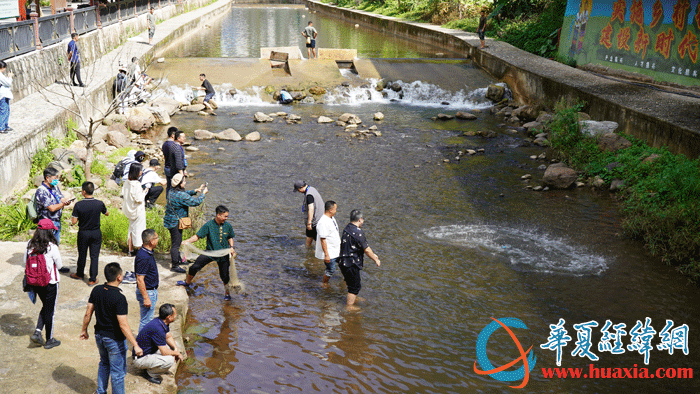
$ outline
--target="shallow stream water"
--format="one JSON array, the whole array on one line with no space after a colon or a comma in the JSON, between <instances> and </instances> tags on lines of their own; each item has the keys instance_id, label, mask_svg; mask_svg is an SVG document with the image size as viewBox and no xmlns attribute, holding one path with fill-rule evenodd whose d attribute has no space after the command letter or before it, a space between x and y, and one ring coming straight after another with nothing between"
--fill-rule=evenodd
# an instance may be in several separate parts
<instances>
[{"instance_id":1,"label":"shallow stream water","mask_svg":"<svg viewBox=\"0 0 700 394\"><path fill-rule=\"evenodd\" d=\"M656 331L661 332L667 319L690 326L689 354L651 350L648 368L693 367L698 364L696 321L700 298L686 279L645 252L642 243L623 237L617 205L611 195L586 188L538 193L525 189L521 176L528 173L538 180L544 173L530 157L543 149L525 146L523 137L498 126L502 120L490 115L483 93L491 78L466 62L426 65L420 61L377 60L386 73L395 72L404 81L404 98L373 96L371 88L331 92L323 105L278 106L220 96L219 117L176 114L173 124L189 132L200 127L215 132L231 127L243 134L259 130L263 140L257 143L194 141L200 151L190 155L191 185L209 182L208 208L226 204L236 235L238 273L249 294L222 302L223 288L215 267L209 266L196 277L185 333L189 358L176 374L181 393L285 392L440 393L503 392L510 390L505 383L474 373L476 337L493 318L516 317L529 329L512 329L525 349L531 346L538 360L524 391L555 393L651 392L658 393L699 392L698 379L544 379L541 369L555 367L555 352L540 348L550 334L549 325L563 318L572 339L564 349L561 366L587 368L591 361L572 355L577 337L573 324L597 320L591 351L600 356L594 367L644 367L644 356L630 350L617 356L597 351L604 321L627 324L626 331L649 316ZM337 223L343 228L351 209L362 208L366 219L364 227L369 243L382 260L381 268L366 260L359 312L347 312L344 307L346 288L338 271L327 289L321 286L324 264L303 246L302 195L292 191L293 182L304 179L338 204ZM233 9L230 19L269 33L265 46L292 45L276 36L290 37L304 25L303 9L286 9L300 23L285 34L265 8ZM340 127L315 123L319 115L335 117L347 111L359 115L365 127L376 124L383 135L363 140L353 139ZM488 358L498 367L520 356L514 342L500 329L488 341ZM255 111L298 113L304 123L290 126L278 118L272 123L252 123ZM432 121L437 113L480 108L478 121ZM410 45L385 36L398 50L389 57L408 57ZM198 56L196 41L169 52L173 55ZM496 139L462 136L468 130L497 130ZM237 42L222 42L220 56L237 56ZM358 49L374 47L375 35L359 36ZM171 81L170 95L183 94L185 82ZM454 160L465 149L484 149L483 153ZM329 21L313 14L316 27L328 31ZM442 82L434 74L452 75L461 82ZM430 48L410 56L425 57L440 49ZM372 114L379 111L386 116L382 122L372 122ZM377 57L371 49L359 56Z\"/></svg>"}]
</instances>

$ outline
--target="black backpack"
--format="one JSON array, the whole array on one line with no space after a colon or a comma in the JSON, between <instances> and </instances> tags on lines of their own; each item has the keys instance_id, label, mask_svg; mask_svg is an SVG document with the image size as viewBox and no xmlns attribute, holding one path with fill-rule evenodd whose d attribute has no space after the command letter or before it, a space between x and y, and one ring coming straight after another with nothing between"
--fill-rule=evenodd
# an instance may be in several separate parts
<instances>
[{"instance_id":1,"label":"black backpack","mask_svg":"<svg viewBox=\"0 0 700 394\"><path fill-rule=\"evenodd\" d=\"M127 163L129 162L129 158L122 160L116 164L112 175L112 179L120 179L123 177L125 168Z\"/></svg>"}]
</instances>

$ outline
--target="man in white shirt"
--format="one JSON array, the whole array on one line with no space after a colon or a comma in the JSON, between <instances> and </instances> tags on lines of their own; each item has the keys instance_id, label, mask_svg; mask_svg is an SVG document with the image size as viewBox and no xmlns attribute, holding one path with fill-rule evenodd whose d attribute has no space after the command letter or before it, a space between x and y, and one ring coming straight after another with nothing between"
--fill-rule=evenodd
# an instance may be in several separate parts
<instances>
[{"instance_id":1,"label":"man in white shirt","mask_svg":"<svg viewBox=\"0 0 700 394\"><path fill-rule=\"evenodd\" d=\"M340 253L340 245L341 243L339 231L336 220L334 218L337 211L337 204L330 200L325 202L325 210L324 214L319 220L316 226L317 235L315 257L324 261L326 268L323 278L323 284L326 285L336 269L336 260Z\"/></svg>"},{"instance_id":2,"label":"man in white shirt","mask_svg":"<svg viewBox=\"0 0 700 394\"><path fill-rule=\"evenodd\" d=\"M159 185L166 185L166 181L159 176L157 172L161 166L157 159L151 159L149 163L149 167L144 170L140 181L144 189L148 189L145 199L146 207L148 209L154 205L163 191L163 186Z\"/></svg>"}]
</instances>

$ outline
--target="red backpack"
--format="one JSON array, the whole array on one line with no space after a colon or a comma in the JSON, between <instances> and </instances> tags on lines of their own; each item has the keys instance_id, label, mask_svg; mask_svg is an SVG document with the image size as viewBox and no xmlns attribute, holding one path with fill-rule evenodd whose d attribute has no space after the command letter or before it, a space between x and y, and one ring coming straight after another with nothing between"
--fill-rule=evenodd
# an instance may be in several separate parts
<instances>
[{"instance_id":1,"label":"red backpack","mask_svg":"<svg viewBox=\"0 0 700 394\"><path fill-rule=\"evenodd\" d=\"M48 271L44 254L35 254L33 249L32 251L28 253L25 270L25 273L27 284L33 286L44 287L48 285L51 279L51 275ZM55 264L54 269L55 271Z\"/></svg>"}]
</instances>

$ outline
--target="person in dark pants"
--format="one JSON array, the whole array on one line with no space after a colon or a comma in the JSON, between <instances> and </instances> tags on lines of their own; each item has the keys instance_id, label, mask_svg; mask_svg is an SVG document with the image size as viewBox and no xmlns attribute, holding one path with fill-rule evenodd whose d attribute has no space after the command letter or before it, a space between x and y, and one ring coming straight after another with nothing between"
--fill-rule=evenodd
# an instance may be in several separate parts
<instances>
[{"instance_id":1,"label":"person in dark pants","mask_svg":"<svg viewBox=\"0 0 700 394\"><path fill-rule=\"evenodd\" d=\"M207 241L206 250L211 251L215 251L230 248L230 253L232 256L235 252L233 239L235 235L231 224L226 221L229 215L229 210L225 206L221 205L216 207L215 211L216 215L215 218L207 222L198 230L196 234L184 242L189 244L195 242L201 238L206 238ZM216 261L218 265L220 277L225 285L229 284L230 278L229 272L230 264L230 257L226 256L215 258L203 255L200 255L189 269L188 274L185 281L177 281L178 285L189 287L193 281L194 277L201 269L212 261ZM228 287L226 287L224 300L230 300L231 298Z\"/></svg>"},{"instance_id":2,"label":"person in dark pants","mask_svg":"<svg viewBox=\"0 0 700 394\"><path fill-rule=\"evenodd\" d=\"M182 174L179 173L174 175L171 181L172 185L172 189L168 195L168 201L164 216L164 227L169 230L171 238L171 247L170 251L171 257L171 272L184 273L186 272L180 265L184 263L180 256L180 246L182 242L182 229L179 228L179 219L189 217L189 207L199 206L202 202L208 190L203 183L198 190L185 190L186 181ZM201 196L195 196L198 192L202 192Z\"/></svg>"},{"instance_id":3,"label":"person in dark pants","mask_svg":"<svg viewBox=\"0 0 700 394\"><path fill-rule=\"evenodd\" d=\"M200 76L200 81L202 81L202 85L196 89L205 91L205 95L203 103L208 110L212 110L214 108L208 102L215 96L215 91L213 87L210 82L206 78L206 76L203 72Z\"/></svg>"},{"instance_id":4,"label":"person in dark pants","mask_svg":"<svg viewBox=\"0 0 700 394\"><path fill-rule=\"evenodd\" d=\"M149 167L144 169L140 180L143 188L148 189L145 199L146 207L147 209L152 208L163 191L163 185L166 182L156 173L160 167L160 162L156 159L151 159L149 162Z\"/></svg>"},{"instance_id":5,"label":"person in dark pants","mask_svg":"<svg viewBox=\"0 0 700 394\"><path fill-rule=\"evenodd\" d=\"M168 194L172 187L171 181L173 176L178 173L184 176L187 176L186 166L187 168L187 162L182 145L185 143L186 136L184 132L176 129L173 134L173 143L168 145L167 154L166 153L166 145L163 146L165 165L165 172L168 183L166 194L166 199L169 198Z\"/></svg>"},{"instance_id":6,"label":"person in dark pants","mask_svg":"<svg viewBox=\"0 0 700 394\"><path fill-rule=\"evenodd\" d=\"M85 87L83 83L80 76L80 52L77 43L79 40L79 33L72 33L71 36L72 40L69 42L68 47L67 56L70 63L70 78L73 86Z\"/></svg>"},{"instance_id":7,"label":"person in dark pants","mask_svg":"<svg viewBox=\"0 0 700 394\"><path fill-rule=\"evenodd\" d=\"M74 226L78 222L79 230L77 236L78 259L76 272L69 275L74 279L83 279L88 249L89 249L91 263L89 273L89 280L88 284L91 286L97 284L97 279L99 264L99 255L102 241L101 224L100 214L109 215L105 205L102 201L93 198L93 193L95 188L93 182L83 182L82 189L83 200L76 203L72 213L71 222Z\"/></svg>"},{"instance_id":8,"label":"person in dark pants","mask_svg":"<svg viewBox=\"0 0 700 394\"><path fill-rule=\"evenodd\" d=\"M168 137L161 147L163 155L164 161L164 172L166 179L166 198L168 193L170 189L170 181L175 172L172 172L171 169L174 163L171 163L171 149L176 148L177 143L174 137L175 132L178 131L177 127L172 126L167 129L167 137Z\"/></svg>"},{"instance_id":9,"label":"person in dark pants","mask_svg":"<svg viewBox=\"0 0 700 394\"><path fill-rule=\"evenodd\" d=\"M57 272L62 266L62 262L58 247L53 232L56 228L51 220L47 219L43 219L38 222L38 227L32 238L27 245L24 256L25 266L30 255L43 255L50 278L48 285L44 286L31 286L33 291L38 295L42 302L42 308L39 316L34 334L30 338L32 342L42 345L46 350L60 345L61 342L57 340L53 337L53 322L60 277ZM44 328L46 329L46 341L43 340L41 333Z\"/></svg>"},{"instance_id":10,"label":"person in dark pants","mask_svg":"<svg viewBox=\"0 0 700 394\"><path fill-rule=\"evenodd\" d=\"M145 229L142 234L143 245L139 250L136 255L134 263L134 270L137 280L136 298L140 306L140 320L139 331L141 331L145 325L153 319L153 315L158 297L159 277L158 267L153 252L158 243L159 239L158 235L154 229Z\"/></svg>"},{"instance_id":11,"label":"person in dark pants","mask_svg":"<svg viewBox=\"0 0 700 394\"><path fill-rule=\"evenodd\" d=\"M351 223L346 226L343 232L341 239L340 254L338 258L338 265L345 280L348 288L347 301L347 310L354 310L358 308L354 305L357 295L361 288L361 279L360 272L363 268L363 259L365 254L375 261L378 268L381 264L378 257L369 246L366 240L364 233L360 228L364 222L363 213L356 209L351 211L350 218Z\"/></svg>"},{"instance_id":12,"label":"person in dark pants","mask_svg":"<svg viewBox=\"0 0 700 394\"><path fill-rule=\"evenodd\" d=\"M477 31L480 41L480 49L483 49L489 47L485 45L485 30L487 22L487 19L485 10L481 10L481 14L480 21L478 26Z\"/></svg>"}]
</instances>

